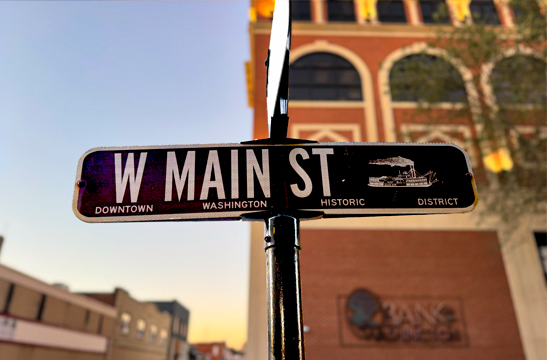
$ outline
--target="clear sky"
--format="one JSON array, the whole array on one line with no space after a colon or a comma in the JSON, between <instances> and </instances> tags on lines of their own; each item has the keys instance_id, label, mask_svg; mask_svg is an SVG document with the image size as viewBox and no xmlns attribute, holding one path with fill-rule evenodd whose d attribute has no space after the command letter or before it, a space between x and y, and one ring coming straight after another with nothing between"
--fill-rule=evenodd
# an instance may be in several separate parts
<instances>
[{"instance_id":1,"label":"clear sky","mask_svg":"<svg viewBox=\"0 0 547 360\"><path fill-rule=\"evenodd\" d=\"M252 111L247 106L244 64L249 58L248 0L218 1L103 2L99 1L0 1L0 233L7 239L0 254L0 262L44 281L65 283L74 291L111 291L117 286L125 289L138 300L178 300L191 310L189 341L227 341L229 346L240 348L246 339L249 238L249 224L240 222L86 224L77 219L72 211L72 198L78 160L85 151L98 146L113 146L224 143L252 140Z\"/></svg>"}]
</instances>

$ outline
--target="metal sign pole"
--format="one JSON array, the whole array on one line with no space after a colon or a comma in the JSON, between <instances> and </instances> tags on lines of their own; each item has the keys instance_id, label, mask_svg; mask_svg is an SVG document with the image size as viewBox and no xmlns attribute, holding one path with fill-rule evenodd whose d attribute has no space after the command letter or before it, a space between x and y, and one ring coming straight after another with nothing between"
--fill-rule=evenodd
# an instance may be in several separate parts
<instances>
[{"instance_id":1,"label":"metal sign pole","mask_svg":"<svg viewBox=\"0 0 547 360\"><path fill-rule=\"evenodd\" d=\"M267 259L268 319L268 336L269 344L268 349L269 359L304 359L303 326L302 318L301 291L299 264L299 253L300 249L299 238L299 219L289 215L279 215L265 219L265 248Z\"/></svg>"},{"instance_id":2,"label":"metal sign pole","mask_svg":"<svg viewBox=\"0 0 547 360\"><path fill-rule=\"evenodd\" d=\"M287 209L280 208L279 214L265 218L265 249L267 257L268 324L268 356L270 360L291 359L304 360L304 350L299 257L300 246L299 217L287 215ZM267 68L267 99L270 139L272 143L286 143L288 126L289 56L291 40L291 16L290 1L276 1L270 39L270 47L266 64Z\"/></svg>"}]
</instances>

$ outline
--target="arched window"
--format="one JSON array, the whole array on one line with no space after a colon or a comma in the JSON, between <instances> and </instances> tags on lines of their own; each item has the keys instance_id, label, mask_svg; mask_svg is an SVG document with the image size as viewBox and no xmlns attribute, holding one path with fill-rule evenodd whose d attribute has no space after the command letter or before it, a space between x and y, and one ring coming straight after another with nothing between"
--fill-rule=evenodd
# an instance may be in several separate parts
<instances>
[{"instance_id":1,"label":"arched window","mask_svg":"<svg viewBox=\"0 0 547 360\"><path fill-rule=\"evenodd\" d=\"M302 57L295 61L290 67L290 83L289 87L290 91L289 95L291 100L311 100L328 101L332 100L353 101L359 101L363 100L360 77L353 65L346 60L336 55L329 53L313 53Z\"/></svg>"},{"instance_id":2,"label":"arched window","mask_svg":"<svg viewBox=\"0 0 547 360\"><path fill-rule=\"evenodd\" d=\"M538 59L532 57L520 55L516 55L502 60L497 63L492 72L491 78L494 94L499 105L510 104L529 104L539 106L544 105L546 100L546 63Z\"/></svg>"},{"instance_id":3,"label":"arched window","mask_svg":"<svg viewBox=\"0 0 547 360\"><path fill-rule=\"evenodd\" d=\"M423 54L415 54L406 57L398 61L392 68L390 74L390 85L393 101L423 101L431 103L440 102L466 102L466 96L465 87L460 74L451 64L440 58L435 56Z\"/></svg>"}]
</instances>

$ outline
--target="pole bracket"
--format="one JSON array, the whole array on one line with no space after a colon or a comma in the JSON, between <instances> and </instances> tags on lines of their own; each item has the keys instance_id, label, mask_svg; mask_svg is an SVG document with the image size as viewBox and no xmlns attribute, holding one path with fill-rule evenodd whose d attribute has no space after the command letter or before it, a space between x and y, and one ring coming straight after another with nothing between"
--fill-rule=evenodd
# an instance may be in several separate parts
<instances>
[{"instance_id":1,"label":"pole bracket","mask_svg":"<svg viewBox=\"0 0 547 360\"><path fill-rule=\"evenodd\" d=\"M289 216L297 219L303 221L308 220L312 220L321 219L325 216L323 212L313 211L307 211L295 210L291 211L287 209L280 210L272 210L250 213L242 214L241 219L245 221L265 221L270 218L278 216Z\"/></svg>"}]
</instances>

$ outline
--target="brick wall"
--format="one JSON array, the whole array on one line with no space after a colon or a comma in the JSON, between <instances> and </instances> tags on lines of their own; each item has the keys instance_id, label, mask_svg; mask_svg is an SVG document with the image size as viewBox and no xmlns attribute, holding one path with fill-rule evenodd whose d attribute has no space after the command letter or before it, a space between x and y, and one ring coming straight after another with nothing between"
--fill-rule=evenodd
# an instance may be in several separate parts
<instances>
[{"instance_id":1,"label":"brick wall","mask_svg":"<svg viewBox=\"0 0 547 360\"><path fill-rule=\"evenodd\" d=\"M311 359L362 359L373 360L408 359L425 360L430 359L457 360L524 359L523 352L505 272L496 234L491 232L453 231L373 231L351 230L302 230L301 268L304 324L310 327L305 335L306 355ZM427 304L456 303L456 325L462 332L462 341L451 342L433 341L361 341L349 331L345 300L355 289L365 288L375 295L385 300Z\"/></svg>"}]
</instances>

